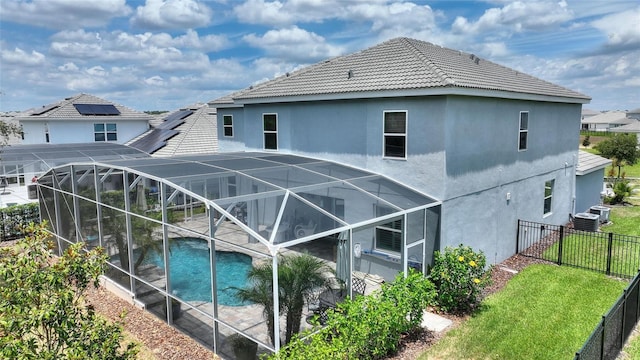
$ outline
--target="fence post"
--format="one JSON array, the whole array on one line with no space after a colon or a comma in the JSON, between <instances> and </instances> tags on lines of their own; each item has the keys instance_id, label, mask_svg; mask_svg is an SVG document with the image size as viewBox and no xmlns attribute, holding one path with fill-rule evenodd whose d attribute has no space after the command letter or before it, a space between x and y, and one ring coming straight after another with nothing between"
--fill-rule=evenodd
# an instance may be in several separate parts
<instances>
[{"instance_id":1,"label":"fence post","mask_svg":"<svg viewBox=\"0 0 640 360\"><path fill-rule=\"evenodd\" d=\"M610 275L611 264L612 252L612 246L613 234L614 233L610 232L608 234L608 246L607 255L606 274L609 275Z\"/></svg>"},{"instance_id":2,"label":"fence post","mask_svg":"<svg viewBox=\"0 0 640 360\"><path fill-rule=\"evenodd\" d=\"M564 227L562 224L560 227L559 241L558 244L558 259L557 263L558 265L562 265L563 242L564 234Z\"/></svg>"},{"instance_id":3,"label":"fence post","mask_svg":"<svg viewBox=\"0 0 640 360\"><path fill-rule=\"evenodd\" d=\"M521 220L519 218L517 221L517 228L516 245L515 254L519 254L519 248L521 224Z\"/></svg>"},{"instance_id":4,"label":"fence post","mask_svg":"<svg viewBox=\"0 0 640 360\"><path fill-rule=\"evenodd\" d=\"M605 338L606 320L606 316L604 315L603 314L601 324L602 328L601 333L602 331L601 338L601 344L600 355L599 359L604 359L605 347Z\"/></svg>"}]
</instances>

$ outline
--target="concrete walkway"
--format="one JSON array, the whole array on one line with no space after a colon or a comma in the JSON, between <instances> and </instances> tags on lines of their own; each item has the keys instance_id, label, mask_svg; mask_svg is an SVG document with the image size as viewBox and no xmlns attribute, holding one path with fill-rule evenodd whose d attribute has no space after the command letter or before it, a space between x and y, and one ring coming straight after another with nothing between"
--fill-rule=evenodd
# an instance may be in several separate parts
<instances>
[{"instance_id":1,"label":"concrete walkway","mask_svg":"<svg viewBox=\"0 0 640 360\"><path fill-rule=\"evenodd\" d=\"M449 327L452 323L452 321L436 314L429 312L425 310L423 314L423 320L421 326L429 330L437 333L442 331Z\"/></svg>"}]
</instances>

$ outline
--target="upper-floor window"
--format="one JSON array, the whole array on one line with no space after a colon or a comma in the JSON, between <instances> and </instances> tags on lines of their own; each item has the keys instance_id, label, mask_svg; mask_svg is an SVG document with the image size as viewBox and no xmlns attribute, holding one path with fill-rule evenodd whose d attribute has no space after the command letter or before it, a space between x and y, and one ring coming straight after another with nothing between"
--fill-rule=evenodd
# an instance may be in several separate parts
<instances>
[{"instance_id":1,"label":"upper-floor window","mask_svg":"<svg viewBox=\"0 0 640 360\"><path fill-rule=\"evenodd\" d=\"M232 115L224 115L223 118L223 126L224 136L227 137L233 137L233 119Z\"/></svg>"},{"instance_id":2,"label":"upper-floor window","mask_svg":"<svg viewBox=\"0 0 640 360\"><path fill-rule=\"evenodd\" d=\"M550 180L545 182L544 204L544 215L550 214L552 211L552 200L554 184L554 180Z\"/></svg>"},{"instance_id":3,"label":"upper-floor window","mask_svg":"<svg viewBox=\"0 0 640 360\"><path fill-rule=\"evenodd\" d=\"M406 132L407 126L407 111L384 111L384 157L395 158L406 158L406 140L407 136Z\"/></svg>"},{"instance_id":4,"label":"upper-floor window","mask_svg":"<svg viewBox=\"0 0 640 360\"><path fill-rule=\"evenodd\" d=\"M263 114L263 120L264 142L264 150L278 150L277 121L277 114Z\"/></svg>"},{"instance_id":5,"label":"upper-floor window","mask_svg":"<svg viewBox=\"0 0 640 360\"><path fill-rule=\"evenodd\" d=\"M115 123L94 123L94 138L96 142L111 141L117 141L117 127Z\"/></svg>"},{"instance_id":6,"label":"upper-floor window","mask_svg":"<svg viewBox=\"0 0 640 360\"><path fill-rule=\"evenodd\" d=\"M528 118L529 112L522 111L520 112L519 127L519 145L518 149L521 151L527 150L528 142Z\"/></svg>"},{"instance_id":7,"label":"upper-floor window","mask_svg":"<svg viewBox=\"0 0 640 360\"><path fill-rule=\"evenodd\" d=\"M45 123L45 142L48 143L50 142L50 136L49 132L48 123Z\"/></svg>"}]
</instances>

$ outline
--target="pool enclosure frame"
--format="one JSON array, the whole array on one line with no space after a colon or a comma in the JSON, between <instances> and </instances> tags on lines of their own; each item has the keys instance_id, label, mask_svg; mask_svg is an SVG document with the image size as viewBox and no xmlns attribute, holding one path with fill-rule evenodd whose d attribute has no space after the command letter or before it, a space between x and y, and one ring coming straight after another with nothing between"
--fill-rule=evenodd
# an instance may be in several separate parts
<instances>
[{"instance_id":1,"label":"pool enclosure frame","mask_svg":"<svg viewBox=\"0 0 640 360\"><path fill-rule=\"evenodd\" d=\"M266 336L266 322L259 304L227 306L218 303L218 292L230 290L217 288L217 276L237 276L218 272L215 253L219 251L232 251L250 255L254 264L270 262L272 266L272 289L278 289L278 257L304 251L324 259L344 285L349 296L353 295L351 284L355 276L369 279L370 290L411 267L425 273L439 242L440 202L377 174L323 160L275 153L247 153L243 152L161 158L149 158L80 162L54 167L37 180L42 219L48 221L48 229L56 238L58 251L62 251L71 243L83 241L87 248L102 246L109 256L106 274L108 283L142 307L219 353L231 357L228 335L236 333L258 343L264 351L278 351L281 346L279 335L272 342ZM180 238L202 238L209 248L210 266L211 300L185 300L185 296L172 290L176 284L171 281L171 246L180 246ZM273 334L281 334L278 292L272 294L273 312ZM145 263L145 256L151 248L161 254L165 266L159 267ZM194 274L194 282L207 276Z\"/></svg>"}]
</instances>

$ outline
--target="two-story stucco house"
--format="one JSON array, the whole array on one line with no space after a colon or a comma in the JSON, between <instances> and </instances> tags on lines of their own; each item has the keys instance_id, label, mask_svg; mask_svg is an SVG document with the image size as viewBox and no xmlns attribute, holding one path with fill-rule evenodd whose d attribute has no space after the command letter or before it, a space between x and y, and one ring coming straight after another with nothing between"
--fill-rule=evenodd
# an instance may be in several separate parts
<instances>
[{"instance_id":1,"label":"two-story stucco house","mask_svg":"<svg viewBox=\"0 0 640 360\"><path fill-rule=\"evenodd\" d=\"M23 144L43 144L47 143L56 144L102 142L110 142L123 144L148 130L150 120L154 120L152 116L100 98L89 94L80 94L45 106L28 110L16 116L15 120L19 121L24 133Z\"/></svg>"},{"instance_id":2,"label":"two-story stucco house","mask_svg":"<svg viewBox=\"0 0 640 360\"><path fill-rule=\"evenodd\" d=\"M588 96L497 64L471 54L408 38L396 38L359 52L326 60L209 102L217 110L219 151L262 151L301 155L334 161L380 173L442 202L439 244L432 244L435 250L464 243L484 252L490 262L497 263L514 254L517 219L557 224L567 223L575 205L575 180L582 105L591 101ZM377 239L373 239L375 248L388 252L401 251Z\"/></svg>"}]
</instances>

